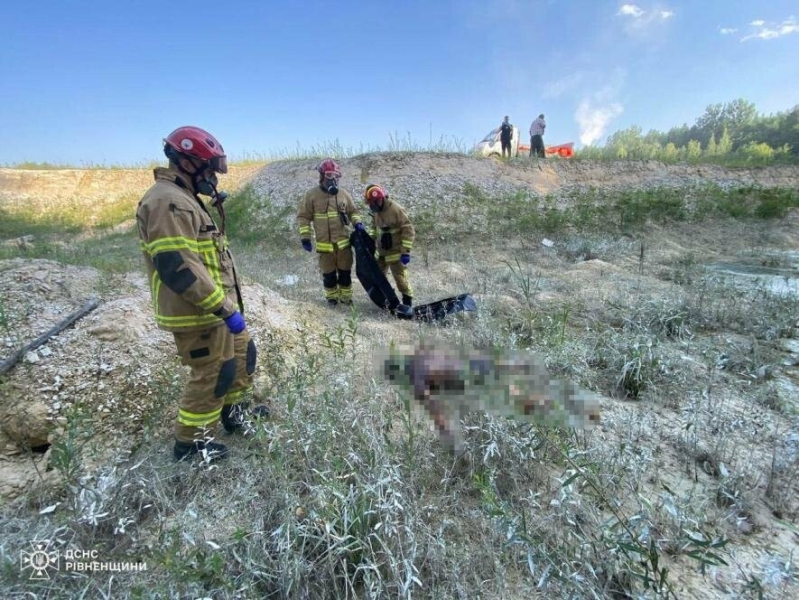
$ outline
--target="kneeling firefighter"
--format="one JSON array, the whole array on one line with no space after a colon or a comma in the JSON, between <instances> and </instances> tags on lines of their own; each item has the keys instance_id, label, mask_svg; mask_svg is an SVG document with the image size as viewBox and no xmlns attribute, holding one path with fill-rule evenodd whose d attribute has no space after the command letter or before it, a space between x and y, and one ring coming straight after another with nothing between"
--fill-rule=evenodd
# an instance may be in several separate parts
<instances>
[{"instance_id":1,"label":"kneeling firefighter","mask_svg":"<svg viewBox=\"0 0 799 600\"><path fill-rule=\"evenodd\" d=\"M246 328L241 293L234 263L225 234L225 215L222 206L226 194L217 190L217 173L227 173L226 156L222 146L211 134L199 128L187 126L176 129L164 141L164 151L169 161L169 168L155 168L155 182L138 204L136 219L150 284L156 323L162 329L172 332L181 361L190 368L189 378L179 405L175 429L174 457L180 459L201 452L209 459L221 458L227 455L226 445L211 441L214 426L220 419L228 433L240 431L247 425L246 417L266 417L269 411L264 405L249 409L245 399L252 389L256 358L256 347ZM199 195L209 196L219 212L221 227L217 225Z\"/></svg>"},{"instance_id":2,"label":"kneeling firefighter","mask_svg":"<svg viewBox=\"0 0 799 600\"><path fill-rule=\"evenodd\" d=\"M372 217L372 221L369 233L376 243L378 264L384 275L390 269L398 289L402 296L402 304L411 307L413 302L413 291L407 276L407 266L410 262L410 254L415 238L415 230L404 209L398 204L390 199L385 190L377 185L368 185L364 193L364 197Z\"/></svg>"}]
</instances>

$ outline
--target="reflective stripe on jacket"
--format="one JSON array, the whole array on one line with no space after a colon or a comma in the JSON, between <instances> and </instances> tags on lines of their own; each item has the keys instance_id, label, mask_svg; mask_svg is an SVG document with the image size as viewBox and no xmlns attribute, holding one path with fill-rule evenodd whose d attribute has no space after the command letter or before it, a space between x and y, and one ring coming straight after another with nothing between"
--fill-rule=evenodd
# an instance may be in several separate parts
<instances>
[{"instance_id":1,"label":"reflective stripe on jacket","mask_svg":"<svg viewBox=\"0 0 799 600\"><path fill-rule=\"evenodd\" d=\"M352 225L361 222L361 218L356 209L350 194L341 188L335 196L328 194L318 186L307 192L300 202L296 219L298 227L300 238L304 240L310 240L312 227L315 234L317 252L329 253L337 249L344 249L350 246L349 236L350 230L342 221L342 214L346 215L347 222Z\"/></svg>"},{"instance_id":2,"label":"reflective stripe on jacket","mask_svg":"<svg viewBox=\"0 0 799 600\"><path fill-rule=\"evenodd\" d=\"M385 199L382 211L372 213L372 224L369 232L375 241L379 256L383 257L387 263L398 262L402 254L410 254L415 238L415 230L404 209L398 204L389 199ZM391 237L391 245L387 249L382 247L381 241L387 232Z\"/></svg>"},{"instance_id":3,"label":"reflective stripe on jacket","mask_svg":"<svg viewBox=\"0 0 799 600\"><path fill-rule=\"evenodd\" d=\"M223 324L222 318L244 308L239 303L240 294L233 258L228 248L227 239L219 230L204 204L190 190L189 184L182 174L172 169L157 168L154 172L156 182L145 194L139 203L136 215L139 236L147 270L156 322L160 328L170 331L185 331L198 330Z\"/></svg>"}]
</instances>

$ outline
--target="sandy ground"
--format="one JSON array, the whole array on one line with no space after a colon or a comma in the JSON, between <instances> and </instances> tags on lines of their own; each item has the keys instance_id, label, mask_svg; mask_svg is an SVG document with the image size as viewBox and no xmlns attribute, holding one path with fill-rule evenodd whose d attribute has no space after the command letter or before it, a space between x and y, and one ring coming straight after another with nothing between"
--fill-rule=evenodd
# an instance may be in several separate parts
<instances>
[{"instance_id":1,"label":"sandy ground","mask_svg":"<svg viewBox=\"0 0 799 600\"><path fill-rule=\"evenodd\" d=\"M94 405L97 443L114 449L123 440L135 439L158 391L155 381L165 386L163 368L176 366L171 336L153 327L146 281L140 273L116 278L92 270L38 260L13 259L0 262L4 283L0 296L5 317L13 316L15 326L0 330L0 342L6 354L55 325L93 296L102 300L98 309L27 356L5 377L0 393L0 496L7 498L55 480L55 472L45 470L51 451L45 447L64 432L69 411L77 404ZM603 425L593 438L598 447L616 448L621 441L636 446L651 459L643 472L641 496L657 497L666 485L675 491L700 490L705 496L719 485L718 466L685 452L687 423L704 429L698 452L723 446L727 469L741 476L747 490L747 511L719 526L729 538L729 567L710 567L704 576L683 556L670 564L681 597L730 598L740 589L740 572L751 573L772 582L770 598L790 598L799 592L796 576L783 575L799 543L796 523L799 480L788 485L788 496L778 509L765 494L766 476L776 448L790 435L799 436L794 412L775 411L753 403L754 382L724 372L712 383L688 385L686 397L669 399L656 393L637 402L615 398L594 381L592 386L602 395ZM799 249L799 215L795 212L781 222L755 227L749 225L653 227L647 236L643 262L638 239L603 239L594 258L579 260L567 251L574 240L554 236L552 248L542 245L540 240L508 246L433 247L415 254L411 272L418 299L422 302L471 291L485 315L513 315L526 308L517 283L507 272L515 257L536 280L535 305L543 315L564 304L574 308L570 329L589 328L593 314L607 316L607 305L622 305L629 309L652 300L679 299L689 293L673 276L687 256L701 263L761 264L767 257L788 256ZM330 310L322 303L315 261L296 249L274 262L244 255L249 326L267 361L270 352L281 352L286 370L300 357L301 335L347 324L348 312ZM149 183L149 174L138 171L15 172L0 168L0 198L48 204L115 196L140 193ZM697 349L704 344L708 352L723 353L748 342L728 331L703 334L690 348L670 345L663 361L674 381L708 378L707 362ZM390 341L408 342L420 333L378 311L363 294L356 293L362 359ZM797 402L799 386L799 321L792 335L774 341L770 375L783 402ZM582 173L584 185L618 182L633 174L610 175L580 165L556 164L544 172L522 168L502 181L529 185L532 178L541 191L556 191L571 170ZM742 171L741 177L759 181L798 181L797 171ZM247 168L231 172L231 184L272 180L274 173ZM509 168L482 160L489 178ZM464 326L473 332L483 325L479 317L468 317ZM268 376L262 373L257 385L267 395L271 386ZM374 160L369 175L389 168L383 159ZM307 177L307 164L288 171L293 178ZM663 168L645 164L639 168L655 177ZM684 168L698 177L714 167ZM664 396L681 389L667 386Z\"/></svg>"}]
</instances>

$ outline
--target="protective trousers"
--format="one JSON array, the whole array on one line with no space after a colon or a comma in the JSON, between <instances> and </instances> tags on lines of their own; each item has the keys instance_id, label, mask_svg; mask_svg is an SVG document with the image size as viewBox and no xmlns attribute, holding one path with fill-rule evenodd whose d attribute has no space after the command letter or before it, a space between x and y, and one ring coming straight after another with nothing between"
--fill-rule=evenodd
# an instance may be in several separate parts
<instances>
[{"instance_id":1,"label":"protective trousers","mask_svg":"<svg viewBox=\"0 0 799 600\"><path fill-rule=\"evenodd\" d=\"M182 363L190 367L189 378L179 405L174 437L181 442L191 442L211 437L213 428L219 420L223 405L241 403L252 389L257 355L255 344L246 330L234 336L224 324L207 330L174 333L175 342Z\"/></svg>"},{"instance_id":2,"label":"protective trousers","mask_svg":"<svg viewBox=\"0 0 799 600\"><path fill-rule=\"evenodd\" d=\"M389 267L398 289L403 296L413 297L413 291L407 277L407 267L398 261L387 262L383 256L378 258L378 265L384 275L387 274Z\"/></svg>"},{"instance_id":3,"label":"protective trousers","mask_svg":"<svg viewBox=\"0 0 799 600\"><path fill-rule=\"evenodd\" d=\"M351 247L336 249L332 252L319 252L319 266L323 277L324 295L325 299L347 303L351 302L352 296L351 271L353 263L353 255Z\"/></svg>"}]
</instances>

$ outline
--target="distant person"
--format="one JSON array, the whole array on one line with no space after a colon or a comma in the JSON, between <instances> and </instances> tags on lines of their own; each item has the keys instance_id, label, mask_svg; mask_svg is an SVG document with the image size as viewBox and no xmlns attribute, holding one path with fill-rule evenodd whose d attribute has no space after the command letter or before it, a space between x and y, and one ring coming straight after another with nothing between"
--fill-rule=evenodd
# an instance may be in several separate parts
<instances>
[{"instance_id":1,"label":"distant person","mask_svg":"<svg viewBox=\"0 0 799 600\"><path fill-rule=\"evenodd\" d=\"M413 300L413 292L407 276L407 267L410 262L410 254L415 238L415 230L403 207L391 200L385 190L377 185L370 185L365 189L364 197L372 217L372 221L369 233L375 241L378 257L378 265L384 274L390 269L398 289L402 295L402 304L411 307Z\"/></svg>"},{"instance_id":2,"label":"distant person","mask_svg":"<svg viewBox=\"0 0 799 600\"><path fill-rule=\"evenodd\" d=\"M319 266L323 280L324 296L329 306L333 307L339 304L351 304L352 298L351 269L353 264L353 254L350 242L348 227L352 224L356 229L365 230L351 196L346 190L339 188L338 184L341 174L338 164L333 159L325 159L316 168L319 174L319 183L305 194L300 203L296 219L303 249L312 253L312 228L315 235Z\"/></svg>"},{"instance_id":3,"label":"distant person","mask_svg":"<svg viewBox=\"0 0 799 600\"><path fill-rule=\"evenodd\" d=\"M162 329L172 332L181 361L191 369L180 403L175 428L174 457L178 460L199 453L207 460L224 458L228 451L225 445L213 441L213 428L220 419L228 433L242 431L247 425L246 417L267 417L269 411L264 405L248 410L248 404L243 401L252 388L256 359L256 347L246 328L241 290L225 233L225 220L222 206L226 193L217 190L217 173L227 173L226 156L222 146L210 133L196 127L187 126L176 129L164 141L164 152L169 160L169 168L155 168L155 182L138 204L136 218L150 284L156 323ZM199 195L208 196L219 212L221 227L216 224Z\"/></svg>"},{"instance_id":4,"label":"distant person","mask_svg":"<svg viewBox=\"0 0 799 600\"><path fill-rule=\"evenodd\" d=\"M511 151L511 144L513 127L509 122L509 116L505 116L500 126L500 136L502 156L504 158L507 152L508 159L512 156Z\"/></svg>"},{"instance_id":5,"label":"distant person","mask_svg":"<svg viewBox=\"0 0 799 600\"><path fill-rule=\"evenodd\" d=\"M530 157L536 156L541 158L545 158L545 150L543 141L543 137L546 126L544 114L540 114L532 123L530 127L530 136L531 140L530 145Z\"/></svg>"}]
</instances>

